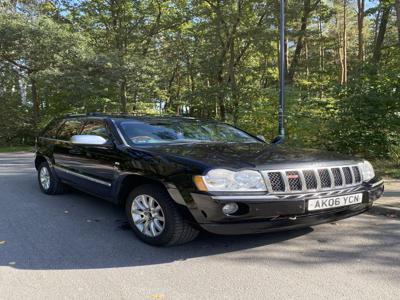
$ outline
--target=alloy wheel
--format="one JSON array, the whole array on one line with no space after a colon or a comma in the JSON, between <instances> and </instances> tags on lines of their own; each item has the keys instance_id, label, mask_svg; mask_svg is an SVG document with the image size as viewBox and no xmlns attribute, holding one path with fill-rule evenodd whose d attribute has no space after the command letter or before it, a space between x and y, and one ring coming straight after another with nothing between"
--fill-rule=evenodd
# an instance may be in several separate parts
<instances>
[{"instance_id":1,"label":"alloy wheel","mask_svg":"<svg viewBox=\"0 0 400 300\"><path fill-rule=\"evenodd\" d=\"M148 195L143 194L138 196L132 201L131 211L132 217L135 225L138 230L145 235L151 237L155 237L159 235L164 231L165 225L165 218L164 213L160 205L155 198Z\"/></svg>"},{"instance_id":2,"label":"alloy wheel","mask_svg":"<svg viewBox=\"0 0 400 300\"><path fill-rule=\"evenodd\" d=\"M48 190L50 188L51 180L50 174L48 169L46 167L42 167L40 170L40 182L44 190Z\"/></svg>"}]
</instances>

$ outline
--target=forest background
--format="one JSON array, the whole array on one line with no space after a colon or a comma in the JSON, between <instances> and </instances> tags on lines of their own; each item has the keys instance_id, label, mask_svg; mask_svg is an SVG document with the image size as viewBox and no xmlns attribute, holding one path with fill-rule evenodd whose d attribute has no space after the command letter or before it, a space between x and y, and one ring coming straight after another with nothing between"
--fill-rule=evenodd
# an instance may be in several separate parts
<instances>
[{"instance_id":1,"label":"forest background","mask_svg":"<svg viewBox=\"0 0 400 300\"><path fill-rule=\"evenodd\" d=\"M52 0L0 0L0 145L8 149L20 145L33 145L36 133L53 118L67 113L108 112L163 114L181 115L218 120L233 124L255 134L261 134L270 139L277 135L279 27L279 0ZM400 0L287 0L286 5L287 36L285 49L287 90L286 99L287 143L300 147L319 148L364 156L377 162L387 175L400 178Z\"/></svg>"}]
</instances>

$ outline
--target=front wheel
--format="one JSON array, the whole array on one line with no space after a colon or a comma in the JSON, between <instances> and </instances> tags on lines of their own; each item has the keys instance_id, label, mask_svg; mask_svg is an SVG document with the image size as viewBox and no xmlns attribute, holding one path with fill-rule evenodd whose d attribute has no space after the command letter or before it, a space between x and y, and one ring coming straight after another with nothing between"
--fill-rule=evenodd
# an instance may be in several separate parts
<instances>
[{"instance_id":1,"label":"front wheel","mask_svg":"<svg viewBox=\"0 0 400 300\"><path fill-rule=\"evenodd\" d=\"M126 202L126 213L130 224L133 230L139 239L149 244L157 246L169 246L186 243L196 238L199 232L189 224L187 220L182 215L179 210L177 205L163 188L156 185L150 184L141 186L135 189L130 193Z\"/></svg>"},{"instance_id":2,"label":"front wheel","mask_svg":"<svg viewBox=\"0 0 400 300\"><path fill-rule=\"evenodd\" d=\"M38 178L39 186L42 192L46 194L51 195L59 194L63 193L65 189L64 185L56 176L51 169L47 162L44 162L39 166L38 171Z\"/></svg>"}]
</instances>

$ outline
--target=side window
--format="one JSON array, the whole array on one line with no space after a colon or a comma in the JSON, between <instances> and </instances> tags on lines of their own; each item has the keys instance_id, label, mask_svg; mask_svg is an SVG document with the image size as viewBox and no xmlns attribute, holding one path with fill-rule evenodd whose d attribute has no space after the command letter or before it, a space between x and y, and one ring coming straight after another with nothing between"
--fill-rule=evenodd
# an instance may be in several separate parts
<instances>
[{"instance_id":1,"label":"side window","mask_svg":"<svg viewBox=\"0 0 400 300\"><path fill-rule=\"evenodd\" d=\"M80 131L82 126L82 122L79 120L66 120L58 132L57 137L57 139L68 141L69 141L72 136L75 135L79 134Z\"/></svg>"},{"instance_id":2,"label":"side window","mask_svg":"<svg viewBox=\"0 0 400 300\"><path fill-rule=\"evenodd\" d=\"M48 138L55 139L56 137L57 132L59 128L62 123L60 120L54 120L46 127L42 134L43 137Z\"/></svg>"},{"instance_id":3,"label":"side window","mask_svg":"<svg viewBox=\"0 0 400 300\"><path fill-rule=\"evenodd\" d=\"M104 122L100 120L89 120L85 125L81 133L81 135L97 135L102 137L108 140L110 139L107 129Z\"/></svg>"}]
</instances>

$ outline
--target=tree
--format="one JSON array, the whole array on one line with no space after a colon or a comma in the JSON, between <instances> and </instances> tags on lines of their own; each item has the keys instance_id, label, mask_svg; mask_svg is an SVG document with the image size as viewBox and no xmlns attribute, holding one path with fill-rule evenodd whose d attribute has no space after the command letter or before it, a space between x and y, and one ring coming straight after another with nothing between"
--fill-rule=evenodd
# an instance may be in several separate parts
<instances>
[{"instance_id":1,"label":"tree","mask_svg":"<svg viewBox=\"0 0 400 300\"><path fill-rule=\"evenodd\" d=\"M360 61L364 61L364 28L365 8L365 0L357 0L358 10L357 16L358 24L358 58Z\"/></svg>"},{"instance_id":2,"label":"tree","mask_svg":"<svg viewBox=\"0 0 400 300\"><path fill-rule=\"evenodd\" d=\"M0 33L0 143L7 143L32 141L34 127L39 129L51 118L68 112L83 113L90 111L113 112L165 113L221 120L234 124L256 134L263 134L272 138L276 133L278 100L279 0L134 0L82 0L78 1L6 0L1 2ZM399 112L399 71L400 49L397 45L399 25L393 27L396 16L392 8L399 5L398 0L384 0L369 2L362 0L304 0L300 1L285 1L287 32L284 51L287 63L287 98L286 109L288 141L296 145L359 153L373 157L393 157L393 149L400 146L398 134L399 116L393 112Z\"/></svg>"},{"instance_id":3,"label":"tree","mask_svg":"<svg viewBox=\"0 0 400 300\"><path fill-rule=\"evenodd\" d=\"M295 72L298 67L300 56L304 46L304 41L306 36L307 26L309 21L310 15L318 6L321 0L314 1L311 5L311 0L304 0L304 4L303 9L301 20L301 27L298 35L296 47L290 67L288 73L288 80L290 83L293 82Z\"/></svg>"},{"instance_id":4,"label":"tree","mask_svg":"<svg viewBox=\"0 0 400 300\"><path fill-rule=\"evenodd\" d=\"M342 69L341 82L342 84L346 84L348 80L348 66L347 37L347 0L343 0L343 38L342 36L343 46Z\"/></svg>"},{"instance_id":5,"label":"tree","mask_svg":"<svg viewBox=\"0 0 400 300\"><path fill-rule=\"evenodd\" d=\"M400 0L395 0L395 5L397 21L398 38L399 44L400 46Z\"/></svg>"},{"instance_id":6,"label":"tree","mask_svg":"<svg viewBox=\"0 0 400 300\"><path fill-rule=\"evenodd\" d=\"M392 6L388 3L383 3L382 7L381 8L381 12L382 12L379 25L376 39L374 47L372 61L375 66L375 68L378 68L381 59L382 49L386 32L388 22Z\"/></svg>"},{"instance_id":7,"label":"tree","mask_svg":"<svg viewBox=\"0 0 400 300\"><path fill-rule=\"evenodd\" d=\"M33 109L33 123L36 128L40 115L40 109L42 104L39 84L41 76L47 72L60 71L64 68L66 63L70 58L78 55L80 38L72 33L70 33L47 17L39 17L32 19L20 15L12 16L2 14L0 20L0 58L5 62L14 66L19 75L25 76L30 85L30 97Z\"/></svg>"}]
</instances>

